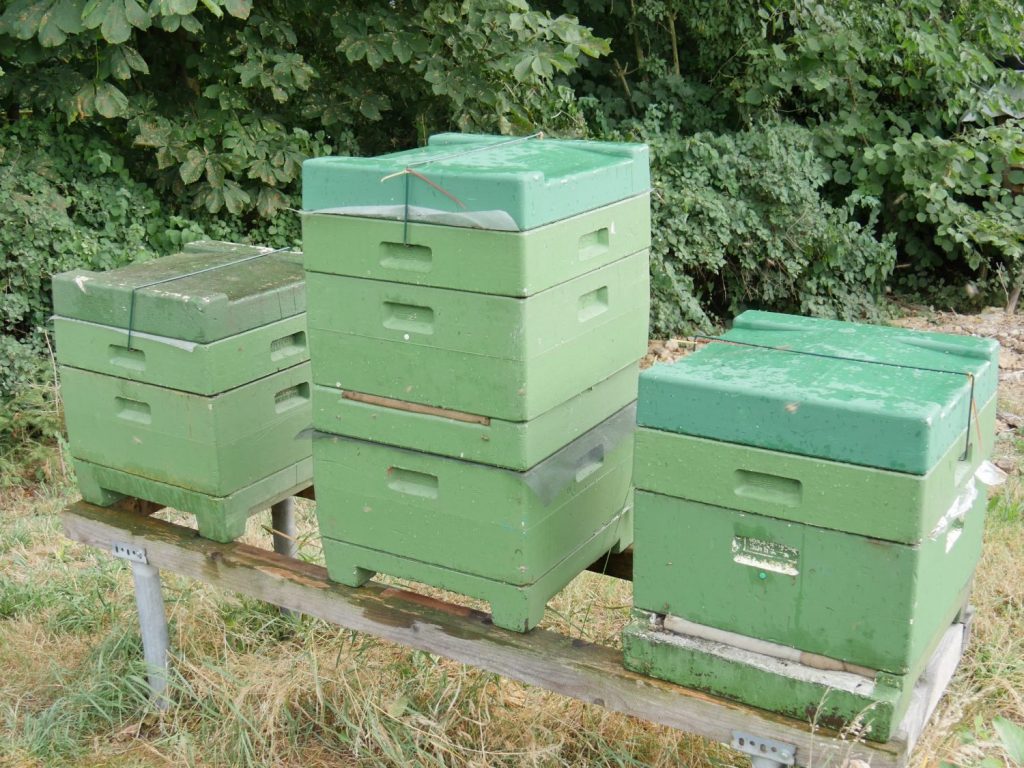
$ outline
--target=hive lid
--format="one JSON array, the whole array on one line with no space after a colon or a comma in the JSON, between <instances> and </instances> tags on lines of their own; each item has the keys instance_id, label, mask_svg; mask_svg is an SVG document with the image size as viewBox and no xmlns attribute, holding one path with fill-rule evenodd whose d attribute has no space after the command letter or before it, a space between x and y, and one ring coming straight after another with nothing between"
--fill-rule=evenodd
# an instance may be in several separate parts
<instances>
[{"instance_id":1,"label":"hive lid","mask_svg":"<svg viewBox=\"0 0 1024 768\"><path fill-rule=\"evenodd\" d=\"M750 311L741 314L722 339L733 343L712 342L674 364L657 366L641 375L637 422L642 426L786 452L924 475L958 439L964 439L972 393L977 408L987 403L995 394L998 372L998 342L986 339ZM972 423L972 444L977 442L977 420Z\"/></svg>"},{"instance_id":2,"label":"hive lid","mask_svg":"<svg viewBox=\"0 0 1024 768\"><path fill-rule=\"evenodd\" d=\"M302 253L274 251L268 248L207 241L190 244L184 252L104 272L77 270L53 276L54 310L57 315L171 338L203 343L217 340L306 311Z\"/></svg>"},{"instance_id":3,"label":"hive lid","mask_svg":"<svg viewBox=\"0 0 1024 768\"><path fill-rule=\"evenodd\" d=\"M650 187L648 147L644 144L561 140L533 137L514 138L465 134L440 134L431 137L426 147L371 158L329 157L307 160L303 165L303 209L313 211L386 218L509 231L528 230L646 192Z\"/></svg>"}]
</instances>

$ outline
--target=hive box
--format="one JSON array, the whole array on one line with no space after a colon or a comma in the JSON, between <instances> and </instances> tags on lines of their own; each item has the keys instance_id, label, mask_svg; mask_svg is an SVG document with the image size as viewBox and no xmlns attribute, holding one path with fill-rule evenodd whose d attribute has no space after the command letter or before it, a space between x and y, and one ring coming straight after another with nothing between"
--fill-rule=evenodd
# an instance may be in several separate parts
<instances>
[{"instance_id":1,"label":"hive box","mask_svg":"<svg viewBox=\"0 0 1024 768\"><path fill-rule=\"evenodd\" d=\"M196 514L201 535L230 541L242 533L248 515L311 484L311 442L298 434L311 425L311 377L305 338L302 255L223 243L199 243L186 252L104 273L74 272L54 277L57 349L69 439L84 499L107 506L123 496L142 498Z\"/></svg>"},{"instance_id":2,"label":"hive box","mask_svg":"<svg viewBox=\"0 0 1024 768\"><path fill-rule=\"evenodd\" d=\"M332 214L308 214L303 217L303 238L308 271L515 297L527 297L650 247L650 194L643 194L525 232L509 232L394 221Z\"/></svg>"},{"instance_id":3,"label":"hive box","mask_svg":"<svg viewBox=\"0 0 1024 768\"><path fill-rule=\"evenodd\" d=\"M629 406L525 473L340 437L324 436L314 442L318 500L317 511L330 578L357 587L377 572L413 580L490 601L495 624L525 632L542 619L545 602L604 552L631 542L630 487L634 409Z\"/></svg>"},{"instance_id":4,"label":"hive box","mask_svg":"<svg viewBox=\"0 0 1024 768\"><path fill-rule=\"evenodd\" d=\"M414 404L364 396L331 387L315 386L313 396L314 426L317 430L460 459L519 470L529 469L622 408L635 401L639 366L633 363L605 380L528 422L517 422L433 409L424 409Z\"/></svg>"},{"instance_id":5,"label":"hive box","mask_svg":"<svg viewBox=\"0 0 1024 768\"><path fill-rule=\"evenodd\" d=\"M927 474L966 431L971 407L989 404L996 391L998 372L998 344L992 340L749 311L738 316L728 334L672 365L657 366L641 377L638 416L640 426L795 454L919 475ZM980 431L991 432L995 422L980 424Z\"/></svg>"},{"instance_id":6,"label":"hive box","mask_svg":"<svg viewBox=\"0 0 1024 768\"><path fill-rule=\"evenodd\" d=\"M900 544L637 491L635 531L634 606L639 609L664 614L878 670L904 675L928 656L966 598L982 542L985 494L972 485L957 515L918 545Z\"/></svg>"},{"instance_id":7,"label":"hive box","mask_svg":"<svg viewBox=\"0 0 1024 768\"><path fill-rule=\"evenodd\" d=\"M649 303L647 254L640 252L525 299L520 299L308 272L310 346L315 384L510 421L525 421L536 418L637 361L645 353Z\"/></svg>"},{"instance_id":8,"label":"hive box","mask_svg":"<svg viewBox=\"0 0 1024 768\"><path fill-rule=\"evenodd\" d=\"M972 427L974 439L965 457L966 433L956 438L933 468L923 476L774 451L647 428L637 429L634 481L637 487L661 494L894 542L918 544L934 531L992 449L995 432L986 426L980 433ZM994 397L980 410L979 423L986 425L994 424L996 404Z\"/></svg>"},{"instance_id":9,"label":"hive box","mask_svg":"<svg viewBox=\"0 0 1024 768\"><path fill-rule=\"evenodd\" d=\"M68 366L196 394L215 395L307 361L306 319L303 313L208 343L199 343L145 333L133 332L129 349L127 329L60 317L54 317L55 339L61 362Z\"/></svg>"},{"instance_id":10,"label":"hive box","mask_svg":"<svg viewBox=\"0 0 1024 768\"><path fill-rule=\"evenodd\" d=\"M537 139L510 140L504 137L463 134L441 134L430 137L428 146L373 158L328 157L303 162L303 208L307 211L330 212L510 231L529 230L650 191L649 149L643 144Z\"/></svg>"}]
</instances>

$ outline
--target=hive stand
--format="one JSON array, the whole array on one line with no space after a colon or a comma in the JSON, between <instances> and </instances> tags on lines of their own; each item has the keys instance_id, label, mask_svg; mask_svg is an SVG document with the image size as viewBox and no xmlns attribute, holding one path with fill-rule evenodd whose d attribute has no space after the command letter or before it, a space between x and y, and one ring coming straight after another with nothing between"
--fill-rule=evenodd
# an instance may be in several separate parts
<instances>
[{"instance_id":1,"label":"hive stand","mask_svg":"<svg viewBox=\"0 0 1024 768\"><path fill-rule=\"evenodd\" d=\"M623 667L621 651L540 628L524 635L496 628L487 614L374 582L357 589L330 582L324 568L295 559L291 500L276 503L273 511L275 552L236 542L224 544L199 537L194 530L151 517L158 506L136 500L124 500L114 507L101 507L78 501L63 512L64 533L73 540L108 551L131 562L153 706L168 708L167 677L170 649L160 581L161 568L274 604L289 612L306 614L343 627L448 658L598 706L724 743L748 755L754 768L781 768L785 766L845 766L858 759L876 768L902 768L957 667L967 636L969 616L963 616L949 629L917 687L908 713L892 741L878 744L630 672ZM589 570L629 580L632 573L632 551L600 558Z\"/></svg>"}]
</instances>

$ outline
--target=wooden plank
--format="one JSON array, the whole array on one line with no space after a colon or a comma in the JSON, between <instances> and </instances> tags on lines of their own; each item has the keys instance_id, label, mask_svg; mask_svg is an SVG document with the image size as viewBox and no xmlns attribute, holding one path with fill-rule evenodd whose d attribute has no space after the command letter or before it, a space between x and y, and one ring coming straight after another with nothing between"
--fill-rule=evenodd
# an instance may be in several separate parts
<instances>
[{"instance_id":1,"label":"wooden plank","mask_svg":"<svg viewBox=\"0 0 1024 768\"><path fill-rule=\"evenodd\" d=\"M329 582L325 569L244 544L223 544L199 538L195 531L160 520L78 502L63 512L64 529L68 538L107 550L116 542L144 548L151 565L306 614L412 648L444 656L516 680L632 716L729 744L735 731L769 738L795 745L797 765L839 765L850 758L868 761L875 768L899 768L906 763L907 751L905 742L852 744L834 739L837 734L823 729L813 732L810 725L633 673L622 667L620 651L541 629L522 635L493 627L487 614L371 582L357 590Z\"/></svg>"},{"instance_id":2,"label":"wooden plank","mask_svg":"<svg viewBox=\"0 0 1024 768\"><path fill-rule=\"evenodd\" d=\"M453 410L381 396L345 390L342 393L342 398L373 405L427 415L441 417L463 422L489 426L491 422L490 417Z\"/></svg>"}]
</instances>

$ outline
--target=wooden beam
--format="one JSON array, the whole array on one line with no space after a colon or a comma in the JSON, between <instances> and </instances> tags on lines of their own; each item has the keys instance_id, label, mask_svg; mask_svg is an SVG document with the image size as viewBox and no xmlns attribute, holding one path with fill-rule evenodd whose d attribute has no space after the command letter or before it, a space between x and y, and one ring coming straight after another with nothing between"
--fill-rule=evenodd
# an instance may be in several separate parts
<instances>
[{"instance_id":1,"label":"wooden beam","mask_svg":"<svg viewBox=\"0 0 1024 768\"><path fill-rule=\"evenodd\" d=\"M836 734L800 722L633 673L622 667L620 651L541 629L522 635L492 626L489 615L372 582L357 590L330 582L324 568L240 543L223 544L200 538L194 530L149 517L79 502L66 509L63 516L65 535L76 541L107 550L117 543L144 548L150 565L259 599L412 648L444 656L519 681L632 716L725 743L731 741L734 730L795 745L797 765L842 765L846 760L862 759L875 768L901 768L908 756L907 742L879 744L836 741Z\"/></svg>"}]
</instances>

